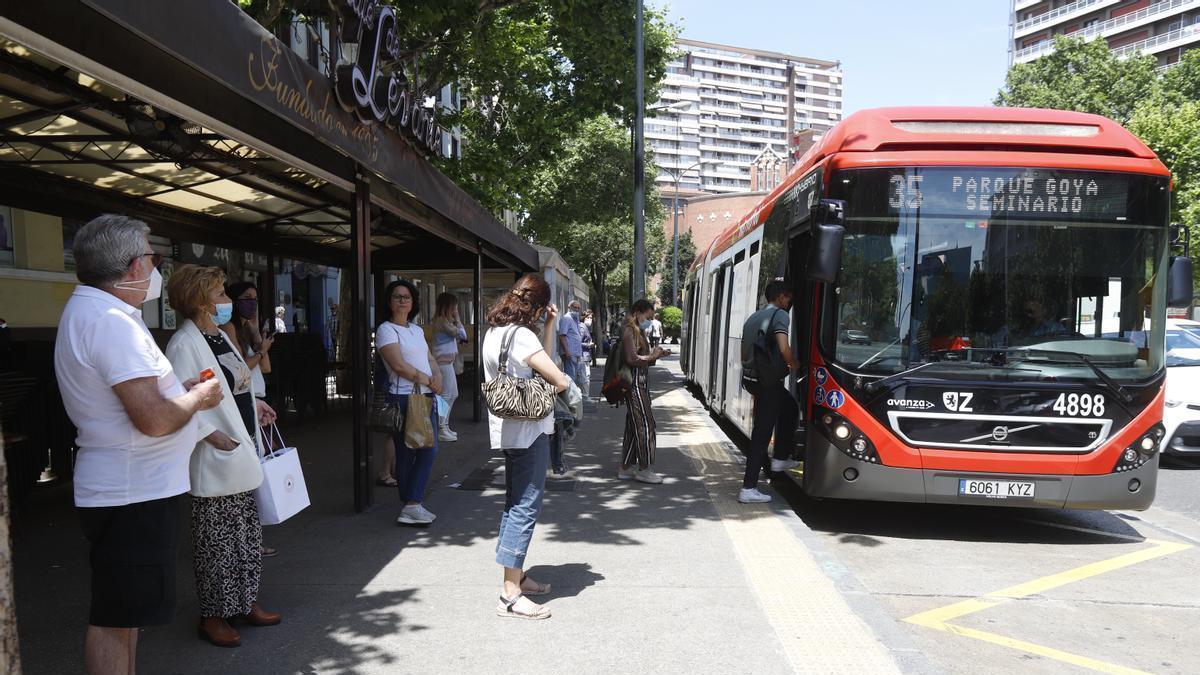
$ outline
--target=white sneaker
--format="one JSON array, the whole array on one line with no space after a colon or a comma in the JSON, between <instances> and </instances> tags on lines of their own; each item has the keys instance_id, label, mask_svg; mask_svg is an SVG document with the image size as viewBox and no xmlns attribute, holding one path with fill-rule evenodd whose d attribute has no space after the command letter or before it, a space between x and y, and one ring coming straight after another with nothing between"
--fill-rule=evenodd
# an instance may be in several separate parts
<instances>
[{"instance_id":1,"label":"white sneaker","mask_svg":"<svg viewBox=\"0 0 1200 675\"><path fill-rule=\"evenodd\" d=\"M636 471L632 468L627 469L619 468L617 474L617 478L621 480L632 480L636 478Z\"/></svg>"},{"instance_id":2,"label":"white sneaker","mask_svg":"<svg viewBox=\"0 0 1200 675\"><path fill-rule=\"evenodd\" d=\"M576 476L576 471L568 469L562 472L557 472L551 469L547 473L547 478L554 480L561 480L574 479Z\"/></svg>"},{"instance_id":3,"label":"white sneaker","mask_svg":"<svg viewBox=\"0 0 1200 675\"><path fill-rule=\"evenodd\" d=\"M444 442L453 442L457 441L457 435L445 427L439 428L438 440Z\"/></svg>"},{"instance_id":4,"label":"white sneaker","mask_svg":"<svg viewBox=\"0 0 1200 675\"><path fill-rule=\"evenodd\" d=\"M772 500L771 496L760 492L757 488L744 488L739 491L738 501L745 504L756 503L766 503Z\"/></svg>"},{"instance_id":5,"label":"white sneaker","mask_svg":"<svg viewBox=\"0 0 1200 675\"><path fill-rule=\"evenodd\" d=\"M436 516L422 507L422 505L419 504L415 505L406 505L397 519L397 524L414 525L426 525L432 523Z\"/></svg>"},{"instance_id":6,"label":"white sneaker","mask_svg":"<svg viewBox=\"0 0 1200 675\"><path fill-rule=\"evenodd\" d=\"M788 459L787 460L771 459L771 468L772 472L782 472L796 467L800 465L800 461Z\"/></svg>"},{"instance_id":7,"label":"white sneaker","mask_svg":"<svg viewBox=\"0 0 1200 675\"><path fill-rule=\"evenodd\" d=\"M651 484L662 484L664 479L650 468L636 470L634 477L635 481Z\"/></svg>"}]
</instances>

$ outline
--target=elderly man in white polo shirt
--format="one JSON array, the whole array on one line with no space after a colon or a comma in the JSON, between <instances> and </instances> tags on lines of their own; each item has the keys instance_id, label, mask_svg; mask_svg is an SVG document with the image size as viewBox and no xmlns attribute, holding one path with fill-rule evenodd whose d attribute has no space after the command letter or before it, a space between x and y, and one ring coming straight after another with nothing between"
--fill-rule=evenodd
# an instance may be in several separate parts
<instances>
[{"instance_id":1,"label":"elderly man in white polo shirt","mask_svg":"<svg viewBox=\"0 0 1200 675\"><path fill-rule=\"evenodd\" d=\"M179 495L189 490L189 458L198 438L194 413L216 407L222 399L219 379L202 380L197 372L181 383L142 320L140 305L159 297L163 280L157 268L160 258L150 249L146 224L120 215L102 215L81 228L74 238L75 271L80 282L63 311L55 346L55 372L66 410L78 430L78 451L74 473L74 498L84 532L91 545L91 605L85 647L85 666L88 673L134 673L138 627L170 623L174 611L175 560L181 529Z\"/></svg>"}]
</instances>

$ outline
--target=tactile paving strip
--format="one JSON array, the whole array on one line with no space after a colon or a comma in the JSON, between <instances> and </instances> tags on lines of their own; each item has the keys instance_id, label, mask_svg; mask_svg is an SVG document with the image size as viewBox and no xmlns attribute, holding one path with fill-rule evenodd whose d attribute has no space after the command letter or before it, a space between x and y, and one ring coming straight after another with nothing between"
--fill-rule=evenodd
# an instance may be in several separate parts
<instances>
[{"instance_id":1,"label":"tactile paving strip","mask_svg":"<svg viewBox=\"0 0 1200 675\"><path fill-rule=\"evenodd\" d=\"M679 448L693 460L729 536L751 584L796 673L897 673L901 672L887 649L849 606L831 580L821 570L806 547L790 531L781 518L764 505L743 505L736 501L743 469L709 428L709 422L686 393L678 389L654 401L656 406L666 409L678 428L690 430L679 435Z\"/></svg>"}]
</instances>

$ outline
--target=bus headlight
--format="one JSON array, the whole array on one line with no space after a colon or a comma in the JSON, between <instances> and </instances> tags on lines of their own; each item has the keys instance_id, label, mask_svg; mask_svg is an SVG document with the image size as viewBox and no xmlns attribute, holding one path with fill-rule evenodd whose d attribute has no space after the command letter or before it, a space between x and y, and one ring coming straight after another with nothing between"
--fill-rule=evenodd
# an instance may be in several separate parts
<instances>
[{"instance_id":1,"label":"bus headlight","mask_svg":"<svg viewBox=\"0 0 1200 675\"><path fill-rule=\"evenodd\" d=\"M857 460L880 465L881 461L870 439L846 418L832 410L818 406L814 406L814 415L817 429L836 447L847 456Z\"/></svg>"},{"instance_id":2,"label":"bus headlight","mask_svg":"<svg viewBox=\"0 0 1200 675\"><path fill-rule=\"evenodd\" d=\"M1156 424L1129 446L1124 449L1114 467L1113 472L1121 472L1137 469L1153 458L1165 433L1165 428L1160 424Z\"/></svg>"}]
</instances>

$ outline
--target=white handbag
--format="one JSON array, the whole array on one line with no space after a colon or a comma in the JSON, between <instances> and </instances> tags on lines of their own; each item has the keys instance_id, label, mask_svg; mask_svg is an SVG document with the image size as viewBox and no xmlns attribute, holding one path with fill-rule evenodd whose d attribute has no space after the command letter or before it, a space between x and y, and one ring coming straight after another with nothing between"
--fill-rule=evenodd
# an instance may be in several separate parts
<instances>
[{"instance_id":1,"label":"white handbag","mask_svg":"<svg viewBox=\"0 0 1200 675\"><path fill-rule=\"evenodd\" d=\"M263 451L260 457L263 473L263 482L255 492L260 520L263 525L272 525L281 523L310 505L310 501L299 458L297 449L286 445L281 436L276 423L271 423L271 429L278 442L270 452L266 452L266 445L263 441L262 430L258 430L258 442Z\"/></svg>"}]
</instances>

